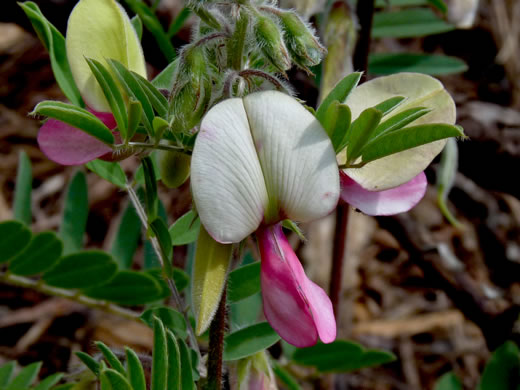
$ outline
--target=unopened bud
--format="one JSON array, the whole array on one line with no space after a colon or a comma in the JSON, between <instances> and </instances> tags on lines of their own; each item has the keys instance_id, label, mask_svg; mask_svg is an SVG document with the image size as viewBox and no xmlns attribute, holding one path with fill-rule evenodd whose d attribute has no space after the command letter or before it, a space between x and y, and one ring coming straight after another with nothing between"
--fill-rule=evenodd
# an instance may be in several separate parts
<instances>
[{"instance_id":1,"label":"unopened bud","mask_svg":"<svg viewBox=\"0 0 520 390\"><path fill-rule=\"evenodd\" d=\"M331 6L325 26L324 37L324 41L328 49L328 53L323 64L322 80L320 100L327 96L336 84L347 75L353 72L353 53L357 39L356 24L349 5L345 0L340 0L334 2Z\"/></svg>"},{"instance_id":2,"label":"unopened bud","mask_svg":"<svg viewBox=\"0 0 520 390\"><path fill-rule=\"evenodd\" d=\"M327 51L319 42L312 27L307 24L295 13L291 11L282 11L279 15L285 34L288 49L294 62L302 68L308 71L308 67L318 65L321 61L323 56Z\"/></svg>"},{"instance_id":3,"label":"unopened bud","mask_svg":"<svg viewBox=\"0 0 520 390\"><path fill-rule=\"evenodd\" d=\"M283 73L291 67L291 61L287 49L283 40L280 27L271 19L269 17L260 15L257 19L254 29L254 34L258 45L264 55L279 71Z\"/></svg>"},{"instance_id":4,"label":"unopened bud","mask_svg":"<svg viewBox=\"0 0 520 390\"><path fill-rule=\"evenodd\" d=\"M159 169L162 182L169 188L176 188L183 184L186 181L190 174L190 169L191 157L185 153L174 151L159 150Z\"/></svg>"},{"instance_id":5,"label":"unopened bud","mask_svg":"<svg viewBox=\"0 0 520 390\"><path fill-rule=\"evenodd\" d=\"M172 131L177 132L187 132L199 123L207 108L211 97L211 90L212 88L210 79L204 78L199 84L187 83L173 96L171 108L171 114L175 117L172 127Z\"/></svg>"}]
</instances>

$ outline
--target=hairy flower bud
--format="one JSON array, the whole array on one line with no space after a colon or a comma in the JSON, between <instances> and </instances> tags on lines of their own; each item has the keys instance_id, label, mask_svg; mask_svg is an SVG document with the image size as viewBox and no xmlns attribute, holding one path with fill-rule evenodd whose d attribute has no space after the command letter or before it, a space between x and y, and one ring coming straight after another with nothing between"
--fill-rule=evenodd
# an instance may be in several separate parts
<instances>
[{"instance_id":1,"label":"hairy flower bud","mask_svg":"<svg viewBox=\"0 0 520 390\"><path fill-rule=\"evenodd\" d=\"M188 131L198 123L202 117L210 101L212 85L208 76L206 52L202 46L190 46L181 53L176 75L174 87L172 93L170 107L171 113L175 119L172 126L172 130L177 132Z\"/></svg>"},{"instance_id":2,"label":"hairy flower bud","mask_svg":"<svg viewBox=\"0 0 520 390\"><path fill-rule=\"evenodd\" d=\"M291 61L281 33L280 27L269 17L260 15L257 19L254 29L254 34L256 42L264 55L279 71L283 73L291 67Z\"/></svg>"},{"instance_id":3,"label":"hairy flower bud","mask_svg":"<svg viewBox=\"0 0 520 390\"><path fill-rule=\"evenodd\" d=\"M294 62L302 68L308 71L308 67L314 66L320 63L323 56L327 51L319 42L311 26L307 24L295 13L291 11L282 11L279 15L285 33L285 37L289 51Z\"/></svg>"}]
</instances>

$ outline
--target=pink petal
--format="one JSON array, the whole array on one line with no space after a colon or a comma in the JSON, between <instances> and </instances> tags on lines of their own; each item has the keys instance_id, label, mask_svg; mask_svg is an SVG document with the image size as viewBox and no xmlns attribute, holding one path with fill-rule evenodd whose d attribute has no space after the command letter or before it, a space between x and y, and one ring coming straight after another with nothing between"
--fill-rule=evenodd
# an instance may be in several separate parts
<instances>
[{"instance_id":1,"label":"pink petal","mask_svg":"<svg viewBox=\"0 0 520 390\"><path fill-rule=\"evenodd\" d=\"M302 266L283 233L280 224L272 226L259 228L257 234L261 255L261 284L265 317L276 332L287 342L298 347L305 347L315 345L319 337L324 343L331 343L336 337L336 325L331 302L326 293L317 285L307 278Z\"/></svg>"},{"instance_id":2,"label":"pink petal","mask_svg":"<svg viewBox=\"0 0 520 390\"><path fill-rule=\"evenodd\" d=\"M416 205L423 197L426 191L427 181L424 172L422 172L407 183L392 189L381 191L369 191L363 188L356 182L343 172L340 172L341 188L341 199L368 215L392 215L408 211Z\"/></svg>"},{"instance_id":3,"label":"pink petal","mask_svg":"<svg viewBox=\"0 0 520 390\"><path fill-rule=\"evenodd\" d=\"M63 122L53 119L48 119L40 129L37 139L40 148L45 155L50 159L62 165L80 165L112 152L112 149L102 142L82 131ZM115 119L111 113L100 113L91 111L105 124L111 129L116 127Z\"/></svg>"}]
</instances>

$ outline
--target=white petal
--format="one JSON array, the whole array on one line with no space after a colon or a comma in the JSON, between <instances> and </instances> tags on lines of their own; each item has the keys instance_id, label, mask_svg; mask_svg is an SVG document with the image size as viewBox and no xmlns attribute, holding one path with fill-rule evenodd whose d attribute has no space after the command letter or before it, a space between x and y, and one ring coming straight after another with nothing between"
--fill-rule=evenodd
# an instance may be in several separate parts
<instances>
[{"instance_id":1,"label":"white petal","mask_svg":"<svg viewBox=\"0 0 520 390\"><path fill-rule=\"evenodd\" d=\"M80 0L74 8L69 18L66 36L66 42L67 56L75 82L88 106L97 111L109 112L110 108L102 92L85 59L90 58L100 61L103 65L108 66L105 59L114 59L120 62L130 70L134 71L146 78L146 67L142 50L138 37L124 9L115 0Z\"/></svg>"},{"instance_id":2,"label":"white petal","mask_svg":"<svg viewBox=\"0 0 520 390\"><path fill-rule=\"evenodd\" d=\"M304 222L327 215L335 208L339 195L339 177L335 154L330 140L316 118L292 97L272 90L248 95L243 99L251 130L262 168L270 201L276 203L280 210L280 216Z\"/></svg>"},{"instance_id":3,"label":"white petal","mask_svg":"<svg viewBox=\"0 0 520 390\"><path fill-rule=\"evenodd\" d=\"M377 78L361 85L352 92L346 101L351 109L353 120L357 118L362 111L379 103L393 96L406 96L407 100L383 120L385 120L402 111L410 108L419 106L433 109L434 110L411 124L415 125L429 123L443 123L454 124L456 119L456 109L452 98L439 81L430 76L413 73L400 73L395 75ZM409 181L423 171L444 147L446 140L442 140L401 152L369 163L362 168L344 170L347 174L365 189L373 191L385 190L396 187Z\"/></svg>"},{"instance_id":4,"label":"white petal","mask_svg":"<svg viewBox=\"0 0 520 390\"><path fill-rule=\"evenodd\" d=\"M214 239L222 243L239 242L257 229L263 218L264 210L268 202L267 193L260 165L252 138L246 113L241 99L231 99L220 103L213 107L204 118L193 150L191 172L191 182L193 195L198 212L207 231Z\"/></svg>"}]
</instances>

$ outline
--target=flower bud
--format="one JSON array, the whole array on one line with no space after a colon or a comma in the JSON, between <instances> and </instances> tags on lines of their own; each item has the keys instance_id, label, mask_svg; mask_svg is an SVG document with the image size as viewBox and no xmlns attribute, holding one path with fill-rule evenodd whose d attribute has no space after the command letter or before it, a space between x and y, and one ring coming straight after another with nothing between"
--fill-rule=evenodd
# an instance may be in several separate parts
<instances>
[{"instance_id":1,"label":"flower bud","mask_svg":"<svg viewBox=\"0 0 520 390\"><path fill-rule=\"evenodd\" d=\"M196 125L201 118L208 106L211 96L212 85L207 73L207 58L204 48L200 46L191 46L184 50L181 55L175 78L175 84L172 92L171 101L171 113L175 119L172 125L172 130L181 132L189 130Z\"/></svg>"},{"instance_id":2,"label":"flower bud","mask_svg":"<svg viewBox=\"0 0 520 390\"><path fill-rule=\"evenodd\" d=\"M342 1L336 1L332 5L325 24L324 37L324 41L328 49L328 53L323 64L322 79L320 101L324 98L342 78L353 72L353 53L357 39L356 24L350 8L346 2Z\"/></svg>"},{"instance_id":3,"label":"flower bud","mask_svg":"<svg viewBox=\"0 0 520 390\"><path fill-rule=\"evenodd\" d=\"M291 67L291 62L285 43L283 42L280 27L271 19L269 17L260 15L257 19L254 29L254 36L259 47L264 55L279 71L283 73Z\"/></svg>"},{"instance_id":4,"label":"flower bud","mask_svg":"<svg viewBox=\"0 0 520 390\"><path fill-rule=\"evenodd\" d=\"M307 24L295 13L291 11L284 11L279 14L280 19L283 27L288 48L292 58L295 63L302 68L308 71L308 67L314 66L320 63L323 56L327 51L318 41L312 28Z\"/></svg>"},{"instance_id":5,"label":"flower bud","mask_svg":"<svg viewBox=\"0 0 520 390\"><path fill-rule=\"evenodd\" d=\"M265 351L261 351L254 355L239 361L236 366L236 383L232 383L231 388L234 390L276 390L277 388L274 374Z\"/></svg>"},{"instance_id":6,"label":"flower bud","mask_svg":"<svg viewBox=\"0 0 520 390\"><path fill-rule=\"evenodd\" d=\"M159 150L159 169L162 182L169 188L176 188L182 185L186 181L190 174L190 169L191 157L185 153L174 151Z\"/></svg>"}]
</instances>

